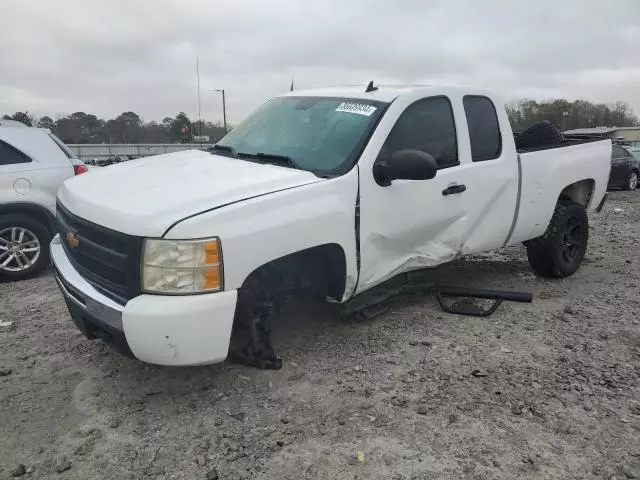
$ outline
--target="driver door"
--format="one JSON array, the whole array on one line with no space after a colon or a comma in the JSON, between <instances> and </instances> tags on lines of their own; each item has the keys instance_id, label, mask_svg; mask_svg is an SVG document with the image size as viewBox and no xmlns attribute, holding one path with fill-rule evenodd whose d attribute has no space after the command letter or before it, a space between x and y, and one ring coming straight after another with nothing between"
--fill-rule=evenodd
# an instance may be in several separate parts
<instances>
[{"instance_id":1,"label":"driver door","mask_svg":"<svg viewBox=\"0 0 640 480\"><path fill-rule=\"evenodd\" d=\"M461 249L468 226L468 203L471 199L465 191L474 169L460 163L456 128L451 101L445 95L421 99L408 106L400 116L390 132L380 151L378 159L401 149L417 149L432 155L439 167L436 177L429 180L394 180L390 186L384 187L377 184L370 171L361 171L361 210L360 214L361 266L357 292L361 292L398 274L408 271L437 265L455 258Z\"/></svg>"}]
</instances>

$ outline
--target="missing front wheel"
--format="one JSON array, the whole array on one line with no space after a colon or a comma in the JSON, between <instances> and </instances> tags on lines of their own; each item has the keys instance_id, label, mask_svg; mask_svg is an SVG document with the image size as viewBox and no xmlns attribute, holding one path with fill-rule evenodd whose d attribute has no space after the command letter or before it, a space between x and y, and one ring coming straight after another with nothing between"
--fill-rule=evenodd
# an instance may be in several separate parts
<instances>
[{"instance_id":1,"label":"missing front wheel","mask_svg":"<svg viewBox=\"0 0 640 480\"><path fill-rule=\"evenodd\" d=\"M273 316L274 306L270 303L264 303L254 308L240 308L234 324L228 358L231 362L263 369L270 369L277 370L282 368L282 359L278 357L272 344L271 335L270 321Z\"/></svg>"}]
</instances>

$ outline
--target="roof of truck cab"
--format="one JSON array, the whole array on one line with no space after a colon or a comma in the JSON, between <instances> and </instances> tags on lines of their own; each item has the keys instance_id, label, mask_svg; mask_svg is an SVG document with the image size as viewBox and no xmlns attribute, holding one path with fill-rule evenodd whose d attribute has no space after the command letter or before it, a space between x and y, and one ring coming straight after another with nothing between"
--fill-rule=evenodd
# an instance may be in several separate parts
<instances>
[{"instance_id":1,"label":"roof of truck cab","mask_svg":"<svg viewBox=\"0 0 640 480\"><path fill-rule=\"evenodd\" d=\"M391 102L401 95L420 90L425 96L434 95L461 95L469 94L474 95L490 94L486 91L471 87L434 85L376 85L377 89L370 92L366 92L367 84L352 86L339 86L324 88L301 90L297 90L281 95L284 96L306 96L329 97L362 99L378 101L387 103Z\"/></svg>"},{"instance_id":2,"label":"roof of truck cab","mask_svg":"<svg viewBox=\"0 0 640 480\"><path fill-rule=\"evenodd\" d=\"M340 86L302 90L296 90L287 93L281 96L308 96L327 97L350 98L374 100L388 103L392 101L400 95L416 88L417 87L390 87L378 86L377 90L370 92L365 92L367 85L358 85L356 86Z\"/></svg>"}]
</instances>

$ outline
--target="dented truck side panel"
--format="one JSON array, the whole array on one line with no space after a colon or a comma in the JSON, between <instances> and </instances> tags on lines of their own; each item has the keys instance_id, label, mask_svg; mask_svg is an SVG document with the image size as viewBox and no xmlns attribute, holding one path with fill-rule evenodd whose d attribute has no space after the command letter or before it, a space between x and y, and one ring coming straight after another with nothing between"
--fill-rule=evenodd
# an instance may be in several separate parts
<instances>
[{"instance_id":1,"label":"dented truck side panel","mask_svg":"<svg viewBox=\"0 0 640 480\"><path fill-rule=\"evenodd\" d=\"M393 103L379 125L360 161L361 181L361 253L362 263L357 292L361 292L403 272L443 264L465 254L499 248L506 239L513 222L518 193L518 170L515 147L506 114L501 103L485 93L466 90L462 92L454 89L445 95L451 105L456 133L458 165L441 168L434 179L421 181L399 180L386 187L377 184L372 174L373 164L397 120L405 109L426 96L424 90L414 96L407 95ZM488 97L494 102L502 135L502 150L497 158L481 162L472 162L467 122L463 104L463 95L476 94ZM443 195L447 186L465 185L466 191L456 195Z\"/></svg>"}]
</instances>

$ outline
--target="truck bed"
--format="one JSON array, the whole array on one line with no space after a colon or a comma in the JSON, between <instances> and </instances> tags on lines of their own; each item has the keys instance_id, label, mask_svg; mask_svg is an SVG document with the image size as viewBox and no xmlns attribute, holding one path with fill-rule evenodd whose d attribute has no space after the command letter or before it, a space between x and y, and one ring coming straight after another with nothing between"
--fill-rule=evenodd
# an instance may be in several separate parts
<instances>
[{"instance_id":1,"label":"truck bed","mask_svg":"<svg viewBox=\"0 0 640 480\"><path fill-rule=\"evenodd\" d=\"M521 153L534 152L536 151L554 149L568 147L587 143L591 143L605 140L601 137L592 137L570 136L565 136L564 140L560 142L556 142L548 144L541 144L536 146L524 148L518 148L516 152ZM514 138L518 139L517 138L517 134L514 134Z\"/></svg>"},{"instance_id":2,"label":"truck bed","mask_svg":"<svg viewBox=\"0 0 640 480\"><path fill-rule=\"evenodd\" d=\"M543 234L547 227L560 194L566 186L579 182L585 187L585 192L592 192L587 201L587 211L595 210L605 194L609 175L612 146L610 139L594 138L567 138L559 143L543 145L518 150L518 163L520 183L519 205L514 229L508 243L513 244L535 238Z\"/></svg>"}]
</instances>

